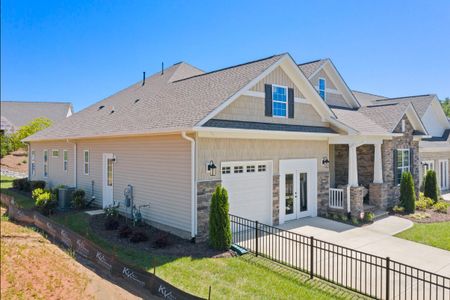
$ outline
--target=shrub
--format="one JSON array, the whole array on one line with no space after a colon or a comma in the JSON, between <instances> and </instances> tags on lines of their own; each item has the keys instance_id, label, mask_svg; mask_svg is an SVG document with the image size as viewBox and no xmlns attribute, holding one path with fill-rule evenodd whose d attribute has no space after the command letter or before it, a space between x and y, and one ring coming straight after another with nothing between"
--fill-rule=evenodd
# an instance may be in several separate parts
<instances>
[{"instance_id":1,"label":"shrub","mask_svg":"<svg viewBox=\"0 0 450 300\"><path fill-rule=\"evenodd\" d=\"M75 208L80 208L80 209L84 208L86 204L85 195L85 191L81 189L77 189L73 192L72 197L72 203Z\"/></svg>"},{"instance_id":2,"label":"shrub","mask_svg":"<svg viewBox=\"0 0 450 300\"><path fill-rule=\"evenodd\" d=\"M421 199L417 201L416 200L415 207L416 205L416 210L423 211L425 211L427 208L427 202L425 200Z\"/></svg>"},{"instance_id":3,"label":"shrub","mask_svg":"<svg viewBox=\"0 0 450 300\"><path fill-rule=\"evenodd\" d=\"M119 238L128 238L132 233L133 232L131 227L127 225L123 225L119 230Z\"/></svg>"},{"instance_id":4,"label":"shrub","mask_svg":"<svg viewBox=\"0 0 450 300\"><path fill-rule=\"evenodd\" d=\"M374 213L370 212L366 212L368 213L365 213L364 217L364 221L367 222L372 222L374 218Z\"/></svg>"},{"instance_id":5,"label":"shrub","mask_svg":"<svg viewBox=\"0 0 450 300\"><path fill-rule=\"evenodd\" d=\"M44 189L40 188L36 188L38 189L34 189L32 192L32 197L35 202L36 202L36 201L39 195L40 196L43 192L44 194Z\"/></svg>"},{"instance_id":6,"label":"shrub","mask_svg":"<svg viewBox=\"0 0 450 300\"><path fill-rule=\"evenodd\" d=\"M229 211L228 194L225 188L217 186L215 191L212 196L210 212L209 219L209 240L211 247L221 250L225 250L230 248L231 244L231 231L230 226Z\"/></svg>"},{"instance_id":7,"label":"shrub","mask_svg":"<svg viewBox=\"0 0 450 300\"><path fill-rule=\"evenodd\" d=\"M34 181L31 181L30 183L32 192L35 189L39 188L41 189L45 189L46 183L45 181L38 180Z\"/></svg>"},{"instance_id":8,"label":"shrub","mask_svg":"<svg viewBox=\"0 0 450 300\"><path fill-rule=\"evenodd\" d=\"M348 220L348 218L345 214L341 214L339 217L339 219L343 222L347 222Z\"/></svg>"},{"instance_id":9,"label":"shrub","mask_svg":"<svg viewBox=\"0 0 450 300\"><path fill-rule=\"evenodd\" d=\"M337 221L338 219L339 221L339 217L340 218L338 214L332 214L331 217L332 215L332 219Z\"/></svg>"},{"instance_id":10,"label":"shrub","mask_svg":"<svg viewBox=\"0 0 450 300\"><path fill-rule=\"evenodd\" d=\"M44 190L40 193L35 193L36 198L35 202L35 206L45 215L47 215L53 212L57 205L57 201L55 197L53 192L49 190Z\"/></svg>"},{"instance_id":11,"label":"shrub","mask_svg":"<svg viewBox=\"0 0 450 300\"><path fill-rule=\"evenodd\" d=\"M13 188L19 190L25 190L25 191L29 190L29 183L27 178L21 178L17 179L14 179L13 182Z\"/></svg>"},{"instance_id":12,"label":"shrub","mask_svg":"<svg viewBox=\"0 0 450 300\"><path fill-rule=\"evenodd\" d=\"M111 217L107 217L104 223L105 230L114 230L118 229L119 225L119 221L115 218Z\"/></svg>"},{"instance_id":13,"label":"shrub","mask_svg":"<svg viewBox=\"0 0 450 300\"><path fill-rule=\"evenodd\" d=\"M118 214L118 210L116 206L111 205L111 206L106 207L104 210L106 217L113 218L117 218Z\"/></svg>"},{"instance_id":14,"label":"shrub","mask_svg":"<svg viewBox=\"0 0 450 300\"><path fill-rule=\"evenodd\" d=\"M133 232L130 237L130 242L135 243L146 241L148 240L148 237L146 233L142 231L138 230L138 231Z\"/></svg>"},{"instance_id":15,"label":"shrub","mask_svg":"<svg viewBox=\"0 0 450 300\"><path fill-rule=\"evenodd\" d=\"M439 201L433 205L433 210L434 210L441 213L447 213L449 205L449 204L443 201Z\"/></svg>"},{"instance_id":16,"label":"shrub","mask_svg":"<svg viewBox=\"0 0 450 300\"><path fill-rule=\"evenodd\" d=\"M156 248L164 248L169 245L169 234L165 232L159 232L156 238L153 243L153 246Z\"/></svg>"},{"instance_id":17,"label":"shrub","mask_svg":"<svg viewBox=\"0 0 450 300\"><path fill-rule=\"evenodd\" d=\"M351 220L352 224L357 225L359 224L359 222L358 218L354 217L351 217Z\"/></svg>"},{"instance_id":18,"label":"shrub","mask_svg":"<svg viewBox=\"0 0 450 300\"><path fill-rule=\"evenodd\" d=\"M430 198L436 203L438 200L438 189L436 176L436 172L432 170L428 170L425 177L424 190L424 196Z\"/></svg>"},{"instance_id":19,"label":"shrub","mask_svg":"<svg viewBox=\"0 0 450 300\"><path fill-rule=\"evenodd\" d=\"M395 205L392 209L393 212L401 214L404 213L405 210L404 207L396 205L396 207Z\"/></svg>"},{"instance_id":20,"label":"shrub","mask_svg":"<svg viewBox=\"0 0 450 300\"><path fill-rule=\"evenodd\" d=\"M400 204L405 208L405 212L410 213L414 213L415 211L415 204L416 200L414 186L413 178L410 172L403 172L402 175L400 187Z\"/></svg>"}]
</instances>

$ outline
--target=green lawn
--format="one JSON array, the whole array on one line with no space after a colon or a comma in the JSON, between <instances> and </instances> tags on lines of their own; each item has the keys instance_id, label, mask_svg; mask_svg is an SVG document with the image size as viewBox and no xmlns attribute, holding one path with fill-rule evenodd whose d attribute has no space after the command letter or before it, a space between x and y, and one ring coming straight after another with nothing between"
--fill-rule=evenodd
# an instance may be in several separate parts
<instances>
[{"instance_id":1,"label":"green lawn","mask_svg":"<svg viewBox=\"0 0 450 300\"><path fill-rule=\"evenodd\" d=\"M145 269L151 272L156 264L156 274L165 280L186 291L202 297L207 298L209 285L212 289L211 299L346 299L355 299L363 297L317 279L310 280L308 275L279 265L268 260L250 255L232 258L206 258L198 259L190 257L179 258L164 256L155 256L149 251L138 250L115 245L99 236L92 231L88 223L88 215L82 212L72 212L53 216L54 220L70 228L74 231L88 238L106 251L112 252L125 262ZM1 183L2 193L14 195L19 205L27 208L33 205L31 199L13 190L8 189L12 184L12 179L1 176Z\"/></svg>"},{"instance_id":2,"label":"green lawn","mask_svg":"<svg viewBox=\"0 0 450 300\"><path fill-rule=\"evenodd\" d=\"M397 237L409 240L439 248L444 249L450 251L450 222L442 222L440 223L434 223L426 224L415 223L413 227L398 234L395 236Z\"/></svg>"},{"instance_id":3,"label":"green lawn","mask_svg":"<svg viewBox=\"0 0 450 300\"><path fill-rule=\"evenodd\" d=\"M18 206L24 208L33 208L34 206L34 201L29 197L23 194L11 189L14 178L5 176L1 176L0 179L0 187L1 193L8 195L13 196Z\"/></svg>"}]
</instances>

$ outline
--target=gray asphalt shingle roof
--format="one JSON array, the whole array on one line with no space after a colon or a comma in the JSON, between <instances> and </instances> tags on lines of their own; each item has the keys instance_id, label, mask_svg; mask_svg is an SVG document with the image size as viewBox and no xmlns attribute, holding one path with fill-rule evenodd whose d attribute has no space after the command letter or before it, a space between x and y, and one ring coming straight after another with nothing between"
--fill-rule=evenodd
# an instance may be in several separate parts
<instances>
[{"instance_id":1,"label":"gray asphalt shingle roof","mask_svg":"<svg viewBox=\"0 0 450 300\"><path fill-rule=\"evenodd\" d=\"M284 124L268 123L258 122L240 121L230 120L210 119L202 126L207 127L237 129L261 130L276 131L300 132L321 133L336 133L333 129L326 127L315 126L295 125Z\"/></svg>"},{"instance_id":2,"label":"gray asphalt shingle roof","mask_svg":"<svg viewBox=\"0 0 450 300\"><path fill-rule=\"evenodd\" d=\"M374 101L372 105L377 105L382 104L380 105L391 103L412 103L420 118L421 117L422 118L425 113L430 105L431 105L433 98L434 100L435 95L420 95L416 96L412 96L395 98L379 99Z\"/></svg>"},{"instance_id":3,"label":"gray asphalt shingle roof","mask_svg":"<svg viewBox=\"0 0 450 300\"><path fill-rule=\"evenodd\" d=\"M179 130L193 127L221 104L240 90L251 81L273 64L283 57L283 55L276 55L267 58L207 73L203 73L198 69L185 63L176 64L164 70L164 74L157 73L147 78L144 85L140 81L117 93L88 107L69 118L26 139L27 141L35 140L56 139L116 135L138 134L164 130Z\"/></svg>"},{"instance_id":4,"label":"gray asphalt shingle roof","mask_svg":"<svg viewBox=\"0 0 450 300\"><path fill-rule=\"evenodd\" d=\"M36 118L43 117L50 119L55 123L66 119L70 107L71 110L71 103L63 102L30 102L8 101L1 101L1 116L14 125L16 129L28 123Z\"/></svg>"},{"instance_id":5,"label":"gray asphalt shingle roof","mask_svg":"<svg viewBox=\"0 0 450 300\"><path fill-rule=\"evenodd\" d=\"M328 60L324 59L319 59L321 60L317 60L300 64L298 64L298 65L300 69L304 74L307 78L308 78L322 66Z\"/></svg>"},{"instance_id":6,"label":"gray asphalt shingle roof","mask_svg":"<svg viewBox=\"0 0 450 300\"><path fill-rule=\"evenodd\" d=\"M383 127L378 124L359 111L355 110L339 108L331 108L337 117L337 120L352 128L356 130L362 134L374 134L387 133L388 131Z\"/></svg>"}]
</instances>

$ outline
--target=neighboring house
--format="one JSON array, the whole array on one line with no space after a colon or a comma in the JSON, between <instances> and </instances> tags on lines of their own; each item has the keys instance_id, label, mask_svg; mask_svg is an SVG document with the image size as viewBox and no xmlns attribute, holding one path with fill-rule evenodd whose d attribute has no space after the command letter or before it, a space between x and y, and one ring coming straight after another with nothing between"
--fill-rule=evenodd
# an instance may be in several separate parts
<instances>
[{"instance_id":1,"label":"neighboring house","mask_svg":"<svg viewBox=\"0 0 450 300\"><path fill-rule=\"evenodd\" d=\"M36 118L43 117L50 119L55 123L60 121L72 115L73 111L72 103L60 102L30 102L8 101L1 101L1 120L0 127L1 133L13 133L18 130L21 126L25 125Z\"/></svg>"},{"instance_id":2,"label":"neighboring house","mask_svg":"<svg viewBox=\"0 0 450 300\"><path fill-rule=\"evenodd\" d=\"M206 73L186 63L176 64L121 91L26 139L30 146L30 179L44 179L52 186L63 184L85 189L88 197L94 196L99 206L106 207L123 200L125 187L132 185L135 206L150 204L141 209L144 220L185 237L204 238L207 234L210 198L219 183L228 189L231 214L274 225L298 218L333 212L358 214L368 209L385 208L398 203L399 179L403 171L412 171L417 184L419 179L419 142L427 132L413 104L393 104L362 107L329 59L298 66L289 54L282 54ZM126 215L131 212L121 202L119 210Z\"/></svg>"},{"instance_id":3,"label":"neighboring house","mask_svg":"<svg viewBox=\"0 0 450 300\"><path fill-rule=\"evenodd\" d=\"M419 178L421 183L427 170L431 169L436 171L439 186L442 191L448 191L450 188L449 184L450 172L449 166L450 154L450 123L443 110L440 102L436 95L423 95L393 98L388 98L361 92L354 92L354 94L360 102L367 106L372 106L393 104L404 105L411 103L416 110L424 125L428 132L429 137L423 138L419 144L420 161L421 165Z\"/></svg>"}]
</instances>

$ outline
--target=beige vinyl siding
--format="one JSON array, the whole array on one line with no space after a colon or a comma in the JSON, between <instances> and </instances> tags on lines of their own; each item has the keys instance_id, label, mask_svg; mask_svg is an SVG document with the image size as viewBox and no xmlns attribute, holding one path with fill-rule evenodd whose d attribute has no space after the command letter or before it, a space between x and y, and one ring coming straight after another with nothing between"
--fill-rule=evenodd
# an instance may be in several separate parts
<instances>
[{"instance_id":1,"label":"beige vinyl siding","mask_svg":"<svg viewBox=\"0 0 450 300\"><path fill-rule=\"evenodd\" d=\"M329 157L329 149L327 141L293 140L264 140L232 139L206 138L199 138L197 141L198 156L197 171L197 177L199 181L210 180L217 180L221 178L221 172L220 167L222 162L233 161L246 161L269 160L273 161L273 172L276 176L279 172L279 160L284 159L290 159L313 158L317 159L318 165L318 172L328 172L328 168L321 165L321 161L323 157ZM213 160L217 167L217 173L215 177L209 175L206 169L207 163Z\"/></svg>"},{"instance_id":2,"label":"beige vinyl siding","mask_svg":"<svg viewBox=\"0 0 450 300\"><path fill-rule=\"evenodd\" d=\"M92 180L94 182L94 192L97 204L102 206L103 174L103 153L112 153L115 157L113 180L113 199L120 202L125 198L123 193L128 184L133 185L134 201L136 206L150 204L150 207L140 209L144 219L185 231L190 231L191 225L191 210L190 149L190 143L177 135L166 136L143 137L111 139L82 140L77 142L78 152L78 187L85 190L89 199L91 195ZM84 175L84 150L89 150L90 166L89 175ZM126 212L122 202L119 211Z\"/></svg>"},{"instance_id":3,"label":"beige vinyl siding","mask_svg":"<svg viewBox=\"0 0 450 300\"><path fill-rule=\"evenodd\" d=\"M73 144L61 141L55 141L53 142L32 142L30 145L30 151L35 151L35 165L36 171L34 176L31 176L31 180L44 180L48 183L49 187L54 187L58 185L74 186L74 153L73 155L74 148ZM48 176L46 179L43 175L44 163L44 150L48 149ZM63 171L63 150L68 150L68 164L67 171ZM52 150L59 150L59 155L57 158L52 155ZM31 156L29 162L31 165Z\"/></svg>"},{"instance_id":4,"label":"beige vinyl siding","mask_svg":"<svg viewBox=\"0 0 450 300\"><path fill-rule=\"evenodd\" d=\"M333 83L329 77L323 69L322 69L315 75L310 79L310 81L313 85L314 87L318 87L318 82L319 78L324 78L326 81L326 88L331 89L337 89L337 88Z\"/></svg>"},{"instance_id":5,"label":"beige vinyl siding","mask_svg":"<svg viewBox=\"0 0 450 300\"><path fill-rule=\"evenodd\" d=\"M253 87L250 89L253 91L264 92L265 90L264 88L265 84L275 84L283 86L286 86L294 89L294 93L296 97L303 98L304 98L303 94L301 92L288 76L281 68L282 67L278 67L270 73Z\"/></svg>"},{"instance_id":6,"label":"beige vinyl siding","mask_svg":"<svg viewBox=\"0 0 450 300\"><path fill-rule=\"evenodd\" d=\"M295 103L294 110L294 118L277 118L265 116L265 109L264 98L249 96L241 96L233 102L217 115L214 119L235 120L271 123L292 124L299 125L322 126L328 126L328 123L322 122L320 116L311 104Z\"/></svg>"}]
</instances>

